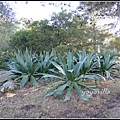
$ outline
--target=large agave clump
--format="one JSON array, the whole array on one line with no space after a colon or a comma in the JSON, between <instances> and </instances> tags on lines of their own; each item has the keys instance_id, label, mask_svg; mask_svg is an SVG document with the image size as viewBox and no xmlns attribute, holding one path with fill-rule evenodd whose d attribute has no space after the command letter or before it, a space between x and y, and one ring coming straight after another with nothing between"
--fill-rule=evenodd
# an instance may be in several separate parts
<instances>
[{"instance_id":1,"label":"large agave clump","mask_svg":"<svg viewBox=\"0 0 120 120\"><path fill-rule=\"evenodd\" d=\"M60 100L62 97L62 93L67 90L64 101L68 101L71 97L73 93L72 93L74 89L76 91L80 99L88 100L88 99L90 96L85 95L83 89L83 88L91 90L98 90L95 86L89 85L84 84L83 81L88 80L92 82L95 82L96 80L100 81L101 80L99 76L93 73L88 72L93 68L91 68L92 58L94 56L94 52L92 52L89 54L85 54L85 52L84 50L80 56L79 54L79 58L75 58L75 56L69 51L67 55L67 59L63 59L63 57L59 55L59 62L52 61L50 62L54 65L55 69L51 70L54 73L52 74L43 74L43 76L42 78L50 77L53 78L57 78L58 81L53 83L52 85L45 88L45 96L49 96L55 94Z\"/></svg>"},{"instance_id":2,"label":"large agave clump","mask_svg":"<svg viewBox=\"0 0 120 120\"><path fill-rule=\"evenodd\" d=\"M15 57L8 65L11 72L15 75L16 75L16 78L13 80L20 82L20 86L23 87L24 87L24 86L27 82L31 82L33 85L37 86L38 84L37 80L39 79L40 73L38 73L38 69L43 65L39 62L38 61L35 52L33 55L31 51L29 52L27 48L26 51L24 53L19 50L16 52L15 53Z\"/></svg>"}]
</instances>

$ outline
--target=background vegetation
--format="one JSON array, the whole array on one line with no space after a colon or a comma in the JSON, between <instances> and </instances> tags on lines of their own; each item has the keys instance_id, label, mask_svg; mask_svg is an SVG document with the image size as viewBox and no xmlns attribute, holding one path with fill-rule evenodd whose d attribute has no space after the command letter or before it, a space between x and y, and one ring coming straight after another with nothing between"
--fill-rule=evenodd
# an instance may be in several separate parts
<instances>
[{"instance_id":1,"label":"background vegetation","mask_svg":"<svg viewBox=\"0 0 120 120\"><path fill-rule=\"evenodd\" d=\"M28 20L27 18L21 18L19 22L15 18L15 13L7 2L1 2L0 5L1 12L0 21L1 19L0 38L1 44L0 49L3 51L13 51L13 50L18 48L22 50L25 50L27 46L29 48L27 49L32 49L32 50L37 52L42 51L51 51L53 47L54 48L59 51L65 51L69 49L73 49L75 50L77 49L82 50L85 46L89 52L90 51L94 49L97 50L97 45L101 45L101 49L105 48L108 43L104 44L106 39L107 39L108 37L110 45L106 47L113 49L113 45L118 51L119 47L119 36L116 36L111 34L106 30L102 29L98 29L97 24L98 19L103 19L108 17L108 16L112 18L114 17L118 17L119 19L119 9L120 3L118 2L80 2L79 6L74 10L68 11L63 8L67 5L70 7L70 4L64 4L60 3L58 4L54 4L54 2L48 2L50 6L51 5L61 7L61 12L57 13L53 13L50 20L44 19L45 20L33 21L32 19ZM43 2L39 3L43 6L47 5ZM20 29L19 25L22 24L23 28L24 29ZM114 27L117 25L117 22L114 22ZM116 34L117 35L119 34L119 30ZM30 3L28 2L24 2L28 4ZM113 25L112 25L107 25L112 27ZM82 14L79 12L82 11ZM115 7L114 11L113 7Z\"/></svg>"}]
</instances>

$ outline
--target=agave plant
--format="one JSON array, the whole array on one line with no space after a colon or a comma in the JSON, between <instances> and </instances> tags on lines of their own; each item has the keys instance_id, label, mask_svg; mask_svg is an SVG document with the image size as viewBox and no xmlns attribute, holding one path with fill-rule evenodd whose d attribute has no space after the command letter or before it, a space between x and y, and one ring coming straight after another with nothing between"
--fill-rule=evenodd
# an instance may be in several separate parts
<instances>
[{"instance_id":1,"label":"agave plant","mask_svg":"<svg viewBox=\"0 0 120 120\"><path fill-rule=\"evenodd\" d=\"M75 63L80 62L86 57L87 57L87 58L83 64L81 72L83 74L89 73L94 70L95 66L96 66L97 62L94 61L93 63L93 58L96 56L94 51L92 51L89 55L86 51L86 49L82 49L84 50L80 53L81 52L77 52L74 56Z\"/></svg>"},{"instance_id":2,"label":"agave plant","mask_svg":"<svg viewBox=\"0 0 120 120\"><path fill-rule=\"evenodd\" d=\"M38 71L42 73L49 73L49 69L53 68L53 66L50 61L54 61L52 60L56 61L57 57L56 56L56 51L52 50L51 52L44 52L42 53L41 51L38 57L37 58L40 63L42 63L42 64Z\"/></svg>"},{"instance_id":3,"label":"agave plant","mask_svg":"<svg viewBox=\"0 0 120 120\"><path fill-rule=\"evenodd\" d=\"M84 80L86 79L87 80L95 81L96 79L99 80L101 79L96 75L92 73L90 74L89 72L87 73L85 68L90 69L89 63L90 57L91 55L92 57L93 53L90 54L85 56L84 58L79 60L80 61L75 61L74 58L73 54L69 51L67 55L67 59L66 60L64 59L59 55L59 63L54 62L56 61L51 61L51 63L55 66L56 70L54 69L51 71L55 74L42 74L44 75L40 78L52 77L53 78L58 78L56 79L60 81L55 82L49 87L45 88L45 97L48 96L55 94L60 100L62 97L62 92L65 90L67 90L64 101L68 101L71 98L73 89L75 89L80 99L88 100L90 96L83 94L83 92L82 88L85 88L91 90L98 90L95 86L89 85L84 84L83 81Z\"/></svg>"},{"instance_id":4,"label":"agave plant","mask_svg":"<svg viewBox=\"0 0 120 120\"><path fill-rule=\"evenodd\" d=\"M113 74L115 69L118 70L116 67L113 66L117 65L116 60L114 59L116 59L114 55L110 54L110 52L106 52L108 53L102 55L101 57L99 54L98 58L99 56L99 60L98 63L100 64L97 69L98 69L99 74L105 77L107 77L108 80L109 78L113 80L114 80L111 76L112 72Z\"/></svg>"},{"instance_id":5,"label":"agave plant","mask_svg":"<svg viewBox=\"0 0 120 120\"><path fill-rule=\"evenodd\" d=\"M25 52L26 53L24 53L19 50L16 52L15 53L15 57L12 62L8 63L9 68L11 72L15 74L18 77L14 78L16 79L14 80L20 82L20 86L23 87L24 87L24 86L27 82L31 82L33 85L37 86L38 84L37 79L38 81L38 76L40 76L40 73L37 72L38 70L42 65L42 63L38 62L37 58L36 57L35 52L33 55L31 51L29 52L27 48Z\"/></svg>"}]
</instances>

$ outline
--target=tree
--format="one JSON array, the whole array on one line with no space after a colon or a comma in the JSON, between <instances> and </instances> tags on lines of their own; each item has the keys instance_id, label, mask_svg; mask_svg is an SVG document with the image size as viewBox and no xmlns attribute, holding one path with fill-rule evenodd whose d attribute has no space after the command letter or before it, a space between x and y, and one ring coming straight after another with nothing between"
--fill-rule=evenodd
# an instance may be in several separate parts
<instances>
[{"instance_id":1,"label":"tree","mask_svg":"<svg viewBox=\"0 0 120 120\"><path fill-rule=\"evenodd\" d=\"M117 18L117 20L113 23L111 23L107 25L112 27L108 29L113 29L117 27L118 27L118 22L120 19L120 2L116 1L108 1L102 2L104 1L94 2L84 2L82 0L76 10L79 15L82 11L83 14L81 15L88 17L88 18L93 24L100 19L102 19L100 20L107 18L116 20L114 19ZM120 34L119 30L120 31L120 27L119 29L116 33L118 35L120 35L119 32Z\"/></svg>"},{"instance_id":2,"label":"tree","mask_svg":"<svg viewBox=\"0 0 120 120\"><path fill-rule=\"evenodd\" d=\"M0 2L0 18L4 18L2 19L11 21L15 19L15 12L13 12L13 10L10 5L10 4L4 1L2 2Z\"/></svg>"},{"instance_id":3,"label":"tree","mask_svg":"<svg viewBox=\"0 0 120 120\"><path fill-rule=\"evenodd\" d=\"M24 51L26 48L27 47L29 48L27 49L32 49L32 50L37 52L44 51L44 50L47 51L53 48L56 43L57 42L53 42L54 39L52 39L53 30L52 26L50 26L48 25L48 21L47 20L43 20L39 21L33 21L28 27L28 29L24 29L16 32L16 33L11 36L11 40L9 42L9 46L10 44L11 48L14 48L15 45L17 50L18 48Z\"/></svg>"},{"instance_id":4,"label":"tree","mask_svg":"<svg viewBox=\"0 0 120 120\"><path fill-rule=\"evenodd\" d=\"M107 31L109 32L111 30L115 29L119 26L120 14L119 15L120 11L120 2L118 1L93 1L95 2L89 1L80 1L78 6L75 11L74 9L73 11L71 3L57 2L40 2L41 6L52 5L57 7L61 7L62 10L64 10L66 6L67 6L71 7L72 14L75 14L81 17L82 16L84 17L82 18L89 19L87 20L93 24L93 25L97 23L95 22L99 20L102 19L100 20L107 18L114 19L114 21L115 22L106 24L109 26ZM120 36L120 27L117 31L116 29L115 35L116 35Z\"/></svg>"},{"instance_id":5,"label":"tree","mask_svg":"<svg viewBox=\"0 0 120 120\"><path fill-rule=\"evenodd\" d=\"M15 26L14 27L14 22L15 18L14 20L15 14L10 6L7 2L0 2L0 40L1 44L0 45L0 49L3 49L7 47L7 42L9 38L10 34L12 34L14 30Z\"/></svg>"},{"instance_id":6,"label":"tree","mask_svg":"<svg viewBox=\"0 0 120 120\"><path fill-rule=\"evenodd\" d=\"M102 31L100 31L95 28L95 29L87 23L86 19L81 18L76 15L72 14L71 12L67 12L65 9L57 14L55 13L51 16L51 20L47 20L47 19L39 21L34 21L28 25L27 29L22 30L17 32L12 36L11 35L10 45L13 49L15 45L16 47L21 49L24 50L27 46L28 48L38 52L41 51L47 51L60 45L62 46L63 45L67 47L68 49L72 47L75 47L77 50L77 48L81 50L86 46L91 49L92 49L98 44L103 44L105 33L103 35ZM95 38L92 37L94 37L93 33L96 32Z\"/></svg>"},{"instance_id":7,"label":"tree","mask_svg":"<svg viewBox=\"0 0 120 120\"><path fill-rule=\"evenodd\" d=\"M90 25L87 23L87 19L82 16L78 16L77 14L72 14L72 12L68 12L65 10L63 10L63 11L57 14L55 13L52 15L51 20L52 25L57 28L57 39L59 39L59 45L66 45L73 46L79 49L81 49L86 46L91 49L95 48L97 44L103 45L103 41L105 40L105 36L109 35L108 34L107 32L101 31L96 28L95 23L94 25Z\"/></svg>"}]
</instances>

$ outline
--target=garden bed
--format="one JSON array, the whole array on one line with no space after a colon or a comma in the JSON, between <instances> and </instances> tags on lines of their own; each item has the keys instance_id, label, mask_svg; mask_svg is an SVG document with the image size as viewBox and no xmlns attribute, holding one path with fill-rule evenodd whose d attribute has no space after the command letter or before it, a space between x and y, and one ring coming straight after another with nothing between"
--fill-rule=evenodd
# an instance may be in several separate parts
<instances>
[{"instance_id":1,"label":"garden bed","mask_svg":"<svg viewBox=\"0 0 120 120\"><path fill-rule=\"evenodd\" d=\"M102 84L98 86L101 90L105 88L111 92L108 94L102 93L104 94L93 94L93 97L88 101L79 100L77 95L74 91L74 96L67 102L62 101L64 100L59 100L54 96L47 97L45 98L43 97L43 93L42 91L45 86L51 83L46 83L40 82L38 87L32 87L28 85L27 85L22 89L18 89L13 92L9 92L4 94L0 93L0 117L3 118L120 118L120 92L119 85L120 87L120 82L119 80L115 82L111 81L103 82Z\"/></svg>"}]
</instances>

